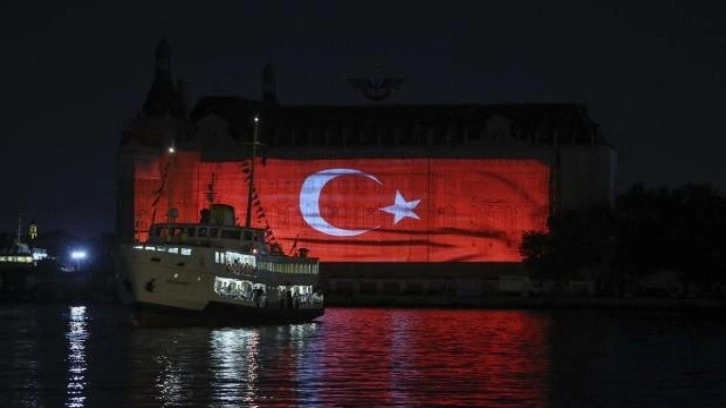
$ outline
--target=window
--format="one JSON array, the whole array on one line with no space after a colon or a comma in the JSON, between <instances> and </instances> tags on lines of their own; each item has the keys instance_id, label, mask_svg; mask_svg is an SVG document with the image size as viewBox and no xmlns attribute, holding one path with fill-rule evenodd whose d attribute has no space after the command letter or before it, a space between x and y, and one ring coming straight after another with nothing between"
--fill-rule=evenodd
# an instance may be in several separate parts
<instances>
[{"instance_id":1,"label":"window","mask_svg":"<svg viewBox=\"0 0 726 408\"><path fill-rule=\"evenodd\" d=\"M220 236L221 238L226 239L240 240L241 236L241 231L237 230L223 229Z\"/></svg>"},{"instance_id":2,"label":"window","mask_svg":"<svg viewBox=\"0 0 726 408\"><path fill-rule=\"evenodd\" d=\"M245 230L244 233L244 240L247 241L252 241L252 238L253 232L248 230Z\"/></svg>"},{"instance_id":3,"label":"window","mask_svg":"<svg viewBox=\"0 0 726 408\"><path fill-rule=\"evenodd\" d=\"M209 237L212 238L217 238L217 237L219 233L219 228L210 228L209 233Z\"/></svg>"},{"instance_id":4,"label":"window","mask_svg":"<svg viewBox=\"0 0 726 408\"><path fill-rule=\"evenodd\" d=\"M204 228L199 228L198 231L198 237L206 237L208 234L208 230L205 226Z\"/></svg>"}]
</instances>

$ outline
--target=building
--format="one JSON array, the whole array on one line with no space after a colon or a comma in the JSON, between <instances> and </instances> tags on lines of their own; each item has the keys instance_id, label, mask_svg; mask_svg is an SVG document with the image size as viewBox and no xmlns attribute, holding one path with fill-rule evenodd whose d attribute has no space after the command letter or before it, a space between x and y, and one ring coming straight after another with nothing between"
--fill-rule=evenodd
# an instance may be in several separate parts
<instances>
[{"instance_id":1,"label":"building","mask_svg":"<svg viewBox=\"0 0 726 408\"><path fill-rule=\"evenodd\" d=\"M434 293L471 291L474 295L492 291L520 291L526 281L518 249L523 231L544 229L551 212L613 203L615 154L582 104L502 104L408 105L370 104L355 106L292 106L278 103L273 68L267 65L262 72L262 94L259 100L229 96L201 97L190 111L186 111L183 82L172 81L169 46L164 39L157 46L155 78L140 114L122 134L118 166L118 233L123 240L143 240L150 223L167 220L194 221L212 202L235 205L240 224L250 218L252 225L268 229L268 238L291 253L303 247L319 258L331 292L368 293ZM248 194L248 180L254 171L254 189ZM247 214L248 196L253 204Z\"/></svg>"}]
</instances>

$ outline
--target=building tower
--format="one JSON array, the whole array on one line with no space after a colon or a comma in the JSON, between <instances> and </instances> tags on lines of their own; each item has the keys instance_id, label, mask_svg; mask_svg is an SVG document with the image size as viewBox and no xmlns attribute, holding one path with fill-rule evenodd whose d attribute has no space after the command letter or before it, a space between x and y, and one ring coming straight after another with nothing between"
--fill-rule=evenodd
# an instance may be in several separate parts
<instances>
[{"instance_id":1,"label":"building tower","mask_svg":"<svg viewBox=\"0 0 726 408\"><path fill-rule=\"evenodd\" d=\"M171 50L166 38L162 38L157 45L156 50L155 78L143 106L143 114L147 117L166 117L179 118L184 117L184 105L181 97L174 84L171 72Z\"/></svg>"},{"instance_id":2,"label":"building tower","mask_svg":"<svg viewBox=\"0 0 726 408\"><path fill-rule=\"evenodd\" d=\"M191 133L191 128L187 119L183 94L186 83L182 79L177 86L172 78L171 61L171 49L166 39L162 38L156 46L154 79L139 114L127 126L122 133L117 161L116 181L117 188L116 232L121 242L129 242L137 239L139 232L145 230L148 226L135 224L135 198L134 191L136 172L135 165L139 162L150 162L172 144L176 144L187 139Z\"/></svg>"},{"instance_id":3,"label":"building tower","mask_svg":"<svg viewBox=\"0 0 726 408\"><path fill-rule=\"evenodd\" d=\"M34 219L30 224L28 230L28 236L30 241L34 241L38 236L38 227L37 223Z\"/></svg>"},{"instance_id":4,"label":"building tower","mask_svg":"<svg viewBox=\"0 0 726 408\"><path fill-rule=\"evenodd\" d=\"M268 104L277 104L276 92L275 75L272 65L268 63L264 68L262 74L262 99L263 103Z\"/></svg>"}]
</instances>

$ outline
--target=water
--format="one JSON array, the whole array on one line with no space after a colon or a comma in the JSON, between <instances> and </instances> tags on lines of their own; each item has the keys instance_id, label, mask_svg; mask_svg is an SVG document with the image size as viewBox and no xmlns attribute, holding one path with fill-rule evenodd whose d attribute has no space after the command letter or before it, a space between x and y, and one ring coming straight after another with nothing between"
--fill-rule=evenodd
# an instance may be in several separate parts
<instances>
[{"instance_id":1,"label":"water","mask_svg":"<svg viewBox=\"0 0 726 408\"><path fill-rule=\"evenodd\" d=\"M726 405L726 322L717 316L650 312L398 310L394 309L330 309L318 323L246 329L130 329L123 308L108 305L44 306L5 304L0 311L0 405L15 407L158 407L321 406L410 407L433 406L534 407L705 407Z\"/></svg>"}]
</instances>

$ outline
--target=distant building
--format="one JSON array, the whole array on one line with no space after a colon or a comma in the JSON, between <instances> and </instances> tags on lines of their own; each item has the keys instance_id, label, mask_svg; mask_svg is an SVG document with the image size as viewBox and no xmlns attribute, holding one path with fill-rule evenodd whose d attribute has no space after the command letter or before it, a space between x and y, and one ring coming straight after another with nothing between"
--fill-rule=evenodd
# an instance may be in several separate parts
<instances>
[{"instance_id":1,"label":"distant building","mask_svg":"<svg viewBox=\"0 0 726 408\"><path fill-rule=\"evenodd\" d=\"M235 205L239 222L244 223L252 143L256 129L253 117L258 116L253 212L253 225L269 229L268 239L280 243L286 252L304 247L320 259L333 291L392 293L411 291L436 292L456 279L475 279L475 292L516 288L523 278L518 247L524 230L545 229L548 215L555 211L613 204L615 154L582 104L503 104L403 105L383 104L311 106L287 106L278 101L274 70L269 64L262 72L262 94L259 100L230 96L201 97L191 111L186 111L183 82L172 81L169 46L163 39L157 47L155 78L140 114L123 133L118 160L118 203L117 232L123 240L143 239L150 224L172 218L194 222L213 201ZM166 149L173 145L176 153L170 155Z\"/></svg>"}]
</instances>

